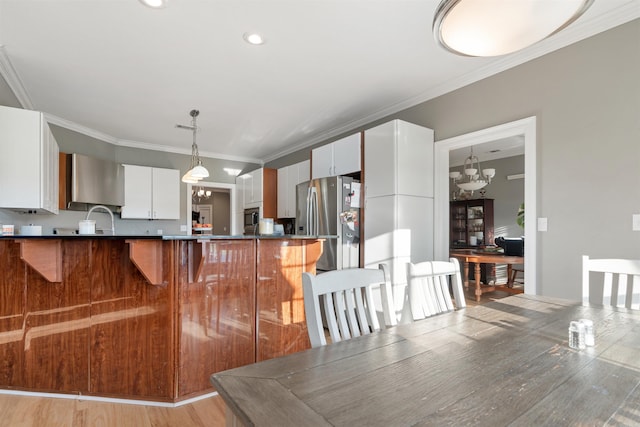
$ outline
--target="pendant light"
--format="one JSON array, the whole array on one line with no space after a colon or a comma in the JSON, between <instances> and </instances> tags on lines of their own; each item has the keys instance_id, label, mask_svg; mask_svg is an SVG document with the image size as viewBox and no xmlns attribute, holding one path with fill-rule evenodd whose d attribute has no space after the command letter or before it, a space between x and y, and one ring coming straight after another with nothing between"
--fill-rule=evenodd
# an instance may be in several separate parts
<instances>
[{"instance_id":1,"label":"pendant light","mask_svg":"<svg viewBox=\"0 0 640 427\"><path fill-rule=\"evenodd\" d=\"M191 161L189 169L182 178L182 182L194 184L205 178L209 177L209 171L202 165L196 140L196 134L198 130L196 121L200 111L194 109L189 113L192 118L192 123L190 126L186 125L176 125L177 128L191 130L193 134L192 149Z\"/></svg>"},{"instance_id":2,"label":"pendant light","mask_svg":"<svg viewBox=\"0 0 640 427\"><path fill-rule=\"evenodd\" d=\"M593 4L594 0L571 0L553 1L531 0L443 0L437 8L433 24L434 38L447 50L460 55L486 57L502 55L517 51L540 41L562 30L576 20Z\"/></svg>"}]
</instances>

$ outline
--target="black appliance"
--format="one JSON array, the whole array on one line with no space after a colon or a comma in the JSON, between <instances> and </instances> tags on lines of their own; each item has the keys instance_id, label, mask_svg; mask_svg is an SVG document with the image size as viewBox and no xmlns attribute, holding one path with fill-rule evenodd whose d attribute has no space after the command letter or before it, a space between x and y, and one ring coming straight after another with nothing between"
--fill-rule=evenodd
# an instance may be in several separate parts
<instances>
[{"instance_id":1,"label":"black appliance","mask_svg":"<svg viewBox=\"0 0 640 427\"><path fill-rule=\"evenodd\" d=\"M253 235L257 234L257 228L260 218L260 209L258 207L254 208L244 209L244 235Z\"/></svg>"},{"instance_id":2,"label":"black appliance","mask_svg":"<svg viewBox=\"0 0 640 427\"><path fill-rule=\"evenodd\" d=\"M504 254L508 256L517 256L521 257L524 256L524 237L516 238L512 238L496 237L495 240L495 244L500 247L504 249Z\"/></svg>"}]
</instances>

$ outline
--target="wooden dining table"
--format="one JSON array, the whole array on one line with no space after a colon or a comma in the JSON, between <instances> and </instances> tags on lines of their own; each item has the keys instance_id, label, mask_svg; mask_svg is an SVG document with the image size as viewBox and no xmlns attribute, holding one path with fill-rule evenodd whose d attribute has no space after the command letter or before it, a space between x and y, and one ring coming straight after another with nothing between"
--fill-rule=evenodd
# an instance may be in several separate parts
<instances>
[{"instance_id":1,"label":"wooden dining table","mask_svg":"<svg viewBox=\"0 0 640 427\"><path fill-rule=\"evenodd\" d=\"M517 265L524 264L524 257L520 256L506 255L502 253L492 252L486 252L479 250L462 249L460 250L454 250L450 251L450 256L458 259L462 262L464 275L464 282L465 290L469 289L469 263L475 264L474 271L475 287L474 292L477 302L479 302L483 293L499 290L513 294L523 293L525 291L521 288L514 288L512 271L513 265ZM481 284L481 264L507 264L507 282L505 285L493 284Z\"/></svg>"},{"instance_id":2,"label":"wooden dining table","mask_svg":"<svg viewBox=\"0 0 640 427\"><path fill-rule=\"evenodd\" d=\"M578 302L520 294L388 329L353 339L214 374L210 380L227 405L227 425L265 426L430 426L453 425L495 426L565 426L640 425L640 313L636 311L582 305ZM595 346L580 350L568 348L568 322L582 318L592 319L595 327Z\"/></svg>"}]
</instances>

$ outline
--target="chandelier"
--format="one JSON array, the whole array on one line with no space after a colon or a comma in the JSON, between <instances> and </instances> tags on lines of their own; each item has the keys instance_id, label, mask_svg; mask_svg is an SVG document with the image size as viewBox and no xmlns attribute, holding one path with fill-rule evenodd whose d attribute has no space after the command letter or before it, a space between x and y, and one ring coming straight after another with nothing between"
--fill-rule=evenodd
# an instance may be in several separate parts
<instances>
[{"instance_id":1,"label":"chandelier","mask_svg":"<svg viewBox=\"0 0 640 427\"><path fill-rule=\"evenodd\" d=\"M195 189L192 189L192 200L196 201L199 203L202 201L210 198L212 194L212 190L206 190L202 187L199 187Z\"/></svg>"},{"instance_id":2,"label":"chandelier","mask_svg":"<svg viewBox=\"0 0 640 427\"><path fill-rule=\"evenodd\" d=\"M473 155L473 148L472 146L470 156L466 158L462 169L462 173L459 171L453 171L449 173L449 176L457 187L465 191L473 192L482 188L491 183L491 179L495 176L496 171L492 168L482 170L477 156Z\"/></svg>"},{"instance_id":3,"label":"chandelier","mask_svg":"<svg viewBox=\"0 0 640 427\"><path fill-rule=\"evenodd\" d=\"M182 129L192 130L193 136L191 161L189 169L182 178L182 182L194 184L209 176L208 170L202 165L196 140L196 134L198 130L196 122L199 111L194 109L189 113L192 118L192 122L190 126L177 124L176 127Z\"/></svg>"},{"instance_id":4,"label":"chandelier","mask_svg":"<svg viewBox=\"0 0 640 427\"><path fill-rule=\"evenodd\" d=\"M434 37L441 46L458 55L487 57L502 55L514 52L536 43L562 30L576 20L593 4L594 0L572 0L552 1L530 0L488 0L484 1L472 0L443 0L437 9L433 24Z\"/></svg>"}]
</instances>

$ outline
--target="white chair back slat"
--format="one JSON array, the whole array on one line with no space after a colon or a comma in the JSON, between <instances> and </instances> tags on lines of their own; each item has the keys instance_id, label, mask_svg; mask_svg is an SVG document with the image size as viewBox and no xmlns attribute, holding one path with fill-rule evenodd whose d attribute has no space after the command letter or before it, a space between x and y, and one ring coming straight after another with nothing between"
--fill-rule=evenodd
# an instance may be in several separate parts
<instances>
[{"instance_id":1,"label":"white chair back slat","mask_svg":"<svg viewBox=\"0 0 640 427\"><path fill-rule=\"evenodd\" d=\"M413 320L417 320L459 308L466 307L462 285L459 262L455 258L451 258L449 262L439 261L429 261L418 263L407 263L407 275L410 307ZM456 303L454 307L449 288L451 284Z\"/></svg>"},{"instance_id":2,"label":"white chair back slat","mask_svg":"<svg viewBox=\"0 0 640 427\"><path fill-rule=\"evenodd\" d=\"M640 310L640 275L634 275L632 284L631 293L631 304L630 308L636 310Z\"/></svg>"},{"instance_id":3,"label":"white chair back slat","mask_svg":"<svg viewBox=\"0 0 640 427\"><path fill-rule=\"evenodd\" d=\"M380 286L381 300L383 308L384 319L386 326L393 326L397 324L397 317L395 311L393 294L393 290L390 283L389 275L386 264L383 263L379 264L379 268L383 273L385 280Z\"/></svg>"},{"instance_id":4,"label":"white chair back slat","mask_svg":"<svg viewBox=\"0 0 640 427\"><path fill-rule=\"evenodd\" d=\"M325 316L327 322L327 326L331 336L341 337L341 334L338 323L339 321L335 314L336 311L334 305L334 294L326 294L322 296L324 304ZM323 331L319 331L322 332L322 339L325 340ZM320 315L320 321L322 321L322 317Z\"/></svg>"},{"instance_id":5,"label":"white chair back slat","mask_svg":"<svg viewBox=\"0 0 640 427\"><path fill-rule=\"evenodd\" d=\"M618 307L625 307L627 296L627 274L618 274L618 280L617 287L618 285L617 300L615 306Z\"/></svg>"},{"instance_id":6,"label":"white chair back slat","mask_svg":"<svg viewBox=\"0 0 640 427\"><path fill-rule=\"evenodd\" d=\"M352 292L354 302L353 306L350 310L350 315L352 319L353 317L353 322L351 326L352 330L358 330L358 337L362 334L366 334L368 331L369 324L366 319L365 303L360 289L354 289L350 292Z\"/></svg>"},{"instance_id":7,"label":"white chair back slat","mask_svg":"<svg viewBox=\"0 0 640 427\"><path fill-rule=\"evenodd\" d=\"M348 321L348 328L352 337L356 337L361 335L360 323L357 318L358 302L358 294L357 290L353 289L351 290L345 290L344 295L346 306L345 314Z\"/></svg>"},{"instance_id":8,"label":"white chair back slat","mask_svg":"<svg viewBox=\"0 0 640 427\"><path fill-rule=\"evenodd\" d=\"M611 305L611 301L613 285L613 274L610 272L604 272L603 291L603 304L607 305Z\"/></svg>"},{"instance_id":9,"label":"white chair back slat","mask_svg":"<svg viewBox=\"0 0 640 427\"><path fill-rule=\"evenodd\" d=\"M620 259L591 259L587 256L582 256L582 298L584 304L590 304L591 273L603 273L601 285L602 295L602 300L597 302L607 306L625 307L640 311L640 260Z\"/></svg>"},{"instance_id":10,"label":"white chair back slat","mask_svg":"<svg viewBox=\"0 0 640 427\"><path fill-rule=\"evenodd\" d=\"M383 311L385 320L394 318L394 314L388 312L393 305L392 295L386 277L385 271L382 267L378 269L368 269L358 268L332 271L316 275L306 273L302 274L305 312L312 347L326 345L327 341L325 336L320 304L322 298L326 323L332 342L337 342L380 330L373 294L371 287L379 286L382 293Z\"/></svg>"},{"instance_id":11,"label":"white chair back slat","mask_svg":"<svg viewBox=\"0 0 640 427\"><path fill-rule=\"evenodd\" d=\"M363 332L367 334L381 329L379 323L378 318L374 304L363 304L363 309L361 313L362 319L362 324L366 326ZM364 301L373 301L373 293L371 287L366 287L362 289L365 295Z\"/></svg>"},{"instance_id":12,"label":"white chair back slat","mask_svg":"<svg viewBox=\"0 0 640 427\"><path fill-rule=\"evenodd\" d=\"M334 306L336 311L334 315L338 317L338 322L340 333L338 340L345 339L349 339L356 335L358 331L353 331L350 327L347 319L347 315L346 311L347 307L345 302L347 291L343 290L340 290L334 293Z\"/></svg>"}]
</instances>

